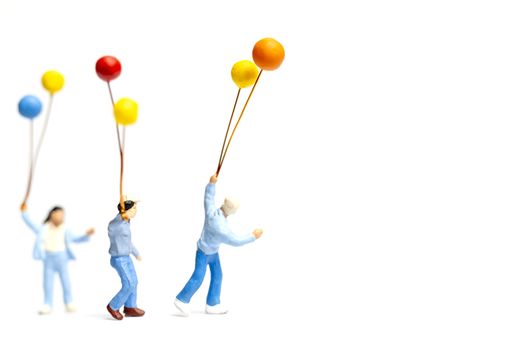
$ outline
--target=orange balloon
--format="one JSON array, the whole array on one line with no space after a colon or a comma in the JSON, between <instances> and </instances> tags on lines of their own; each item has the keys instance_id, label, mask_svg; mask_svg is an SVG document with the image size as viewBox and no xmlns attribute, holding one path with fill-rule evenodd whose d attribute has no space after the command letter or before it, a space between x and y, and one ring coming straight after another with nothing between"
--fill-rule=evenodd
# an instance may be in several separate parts
<instances>
[{"instance_id":1,"label":"orange balloon","mask_svg":"<svg viewBox=\"0 0 525 350\"><path fill-rule=\"evenodd\" d=\"M265 38L258 41L255 45L252 52L253 60L261 69L266 70L273 70L278 69L284 59L285 55L284 47L276 40L272 38Z\"/></svg>"}]
</instances>

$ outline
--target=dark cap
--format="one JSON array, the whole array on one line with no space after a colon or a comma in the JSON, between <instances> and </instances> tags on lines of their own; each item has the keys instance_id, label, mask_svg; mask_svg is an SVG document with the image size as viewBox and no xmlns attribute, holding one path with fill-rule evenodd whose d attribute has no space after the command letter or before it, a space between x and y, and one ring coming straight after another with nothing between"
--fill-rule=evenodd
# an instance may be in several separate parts
<instances>
[{"instance_id":1,"label":"dark cap","mask_svg":"<svg viewBox=\"0 0 525 350\"><path fill-rule=\"evenodd\" d=\"M134 207L136 203L135 201L130 200L126 200L125 202L124 200L124 205L125 211L126 211ZM117 207L119 212L121 212L121 204L120 201Z\"/></svg>"}]
</instances>

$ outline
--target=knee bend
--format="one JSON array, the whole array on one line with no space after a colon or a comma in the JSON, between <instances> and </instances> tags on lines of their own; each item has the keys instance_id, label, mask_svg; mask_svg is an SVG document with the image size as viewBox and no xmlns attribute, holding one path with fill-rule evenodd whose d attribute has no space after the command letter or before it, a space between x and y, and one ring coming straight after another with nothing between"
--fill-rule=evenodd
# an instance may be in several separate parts
<instances>
[{"instance_id":1,"label":"knee bend","mask_svg":"<svg viewBox=\"0 0 525 350\"><path fill-rule=\"evenodd\" d=\"M138 282L133 280L129 281L128 281L122 285L122 289L127 290L133 290L137 288Z\"/></svg>"},{"instance_id":2,"label":"knee bend","mask_svg":"<svg viewBox=\"0 0 525 350\"><path fill-rule=\"evenodd\" d=\"M196 282L201 281L203 280L205 275L205 270L204 272L200 271L194 271L192 275L191 276L190 280Z\"/></svg>"},{"instance_id":3,"label":"knee bend","mask_svg":"<svg viewBox=\"0 0 525 350\"><path fill-rule=\"evenodd\" d=\"M191 276L190 281L189 279L190 284L197 285L198 285L202 284L204 277L203 275L195 275L195 274Z\"/></svg>"},{"instance_id":4,"label":"knee bend","mask_svg":"<svg viewBox=\"0 0 525 350\"><path fill-rule=\"evenodd\" d=\"M138 285L138 280L132 280L131 282L130 280L129 287L131 289L136 289Z\"/></svg>"}]
</instances>

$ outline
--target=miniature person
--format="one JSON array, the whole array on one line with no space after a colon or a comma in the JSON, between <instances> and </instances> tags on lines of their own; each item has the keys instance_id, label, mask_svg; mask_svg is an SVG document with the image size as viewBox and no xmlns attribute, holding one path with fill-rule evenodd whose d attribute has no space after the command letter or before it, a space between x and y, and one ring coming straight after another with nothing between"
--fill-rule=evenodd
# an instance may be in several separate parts
<instances>
[{"instance_id":1,"label":"miniature person","mask_svg":"<svg viewBox=\"0 0 525 350\"><path fill-rule=\"evenodd\" d=\"M197 248L195 265L195 269L191 277L185 286L175 299L174 304L183 316L189 316L190 311L189 306L190 301L195 292L199 289L203 281L208 264L211 272L211 280L206 303L206 313L211 314L226 314L228 311L220 305L220 296L222 280L222 273L218 251L221 243L228 244L234 246L241 246L248 243L253 242L261 236L263 232L261 229L256 229L250 234L243 237L236 237L227 225L227 217L234 214L240 205L236 200L226 197L220 209L215 206L215 190L217 179L217 175L213 175L210 179L205 191L204 208L205 206L205 221L201 236L197 243Z\"/></svg>"},{"instance_id":2,"label":"miniature person","mask_svg":"<svg viewBox=\"0 0 525 350\"><path fill-rule=\"evenodd\" d=\"M110 243L109 253L111 256L110 264L117 271L121 280L122 287L109 303L107 309L111 316L118 320L122 320L124 316L120 313L120 309L124 306L124 314L128 317L144 317L145 311L137 307L137 287L138 281L133 262L130 256L131 254L140 262L142 259L136 247L132 244L130 225L130 220L135 217L137 209L136 202L127 199L124 203L124 213L120 203L118 205L119 214L109 223L108 232Z\"/></svg>"},{"instance_id":3,"label":"miniature person","mask_svg":"<svg viewBox=\"0 0 525 350\"><path fill-rule=\"evenodd\" d=\"M53 301L53 292L55 273L59 275L63 291L63 299L65 306L67 312L75 312L76 308L73 303L70 279L68 269L68 264L70 260L76 260L71 248L71 244L87 242L90 236L95 233L94 228L89 228L84 235L77 236L64 226L64 209L58 206L52 207L42 225L35 224L30 218L27 212L27 206L23 203L21 207L22 218L28 227L35 233L36 237L33 252L33 258L36 260L42 260L44 265L44 275L43 279L44 293L44 304L38 314L45 315L52 313Z\"/></svg>"}]
</instances>

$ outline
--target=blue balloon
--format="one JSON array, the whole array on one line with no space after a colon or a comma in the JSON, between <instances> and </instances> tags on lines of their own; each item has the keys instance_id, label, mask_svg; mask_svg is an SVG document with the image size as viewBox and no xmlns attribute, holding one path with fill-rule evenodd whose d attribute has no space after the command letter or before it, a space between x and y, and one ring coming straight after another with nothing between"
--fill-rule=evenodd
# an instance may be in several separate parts
<instances>
[{"instance_id":1,"label":"blue balloon","mask_svg":"<svg viewBox=\"0 0 525 350\"><path fill-rule=\"evenodd\" d=\"M42 109L42 103L38 97L31 95L27 95L22 98L19 103L18 106L19 113L24 117L30 119L37 117L40 113Z\"/></svg>"}]
</instances>

